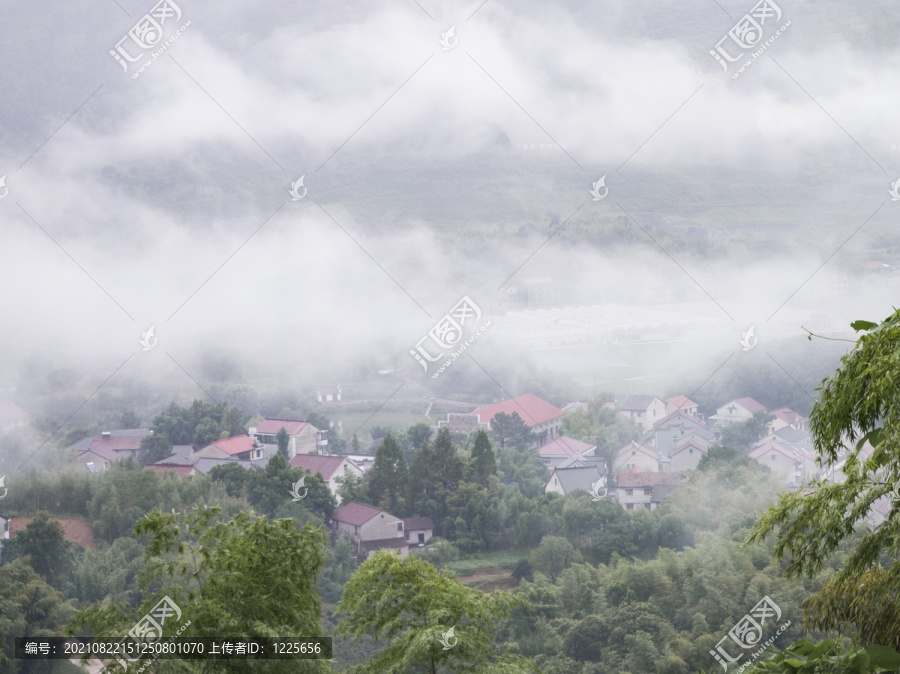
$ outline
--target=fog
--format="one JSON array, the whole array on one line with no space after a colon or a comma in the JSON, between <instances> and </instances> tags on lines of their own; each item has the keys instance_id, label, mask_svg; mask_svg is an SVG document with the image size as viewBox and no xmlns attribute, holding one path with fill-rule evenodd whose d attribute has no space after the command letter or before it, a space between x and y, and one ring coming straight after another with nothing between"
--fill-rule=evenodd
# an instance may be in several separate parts
<instances>
[{"instance_id":1,"label":"fog","mask_svg":"<svg viewBox=\"0 0 900 674\"><path fill-rule=\"evenodd\" d=\"M493 385L497 399L526 392L519 369L559 382L558 395L638 392L644 376L646 392L693 391L730 356L794 363L807 352L834 368L840 349L808 338L803 327L834 338L850 338L853 319L879 320L889 313L898 288L896 210L889 191L896 178L897 47L884 39L887 4L779 2L787 28L737 80L726 74L708 53L753 3L737 1L677 3L397 2L335 3L178 3L188 28L136 79L108 54L153 3L124 0L80 6L57 2L7 7L0 28L0 169L10 193L1 201L0 389L16 389L22 363L35 354L90 374L87 394L111 375L145 378L175 396L202 395L204 358L227 357L247 382L278 380L311 394L315 387L392 369L392 382L421 385L442 396L467 391L469 374ZM476 302L492 327L440 381L421 371L409 351L464 295ZM602 337L553 328L599 320L606 330L676 322L684 323L680 335L640 340L624 351ZM551 279L554 300L545 306L514 306L509 298L533 278ZM752 324L760 349L744 354L739 340ZM152 324L160 348L143 352L139 340ZM589 190L604 175L608 196L594 201ZM306 195L293 202L288 190L303 175ZM458 42L443 50L440 39L452 25ZM818 381L828 370L802 373L805 381Z\"/></svg>"}]
</instances>

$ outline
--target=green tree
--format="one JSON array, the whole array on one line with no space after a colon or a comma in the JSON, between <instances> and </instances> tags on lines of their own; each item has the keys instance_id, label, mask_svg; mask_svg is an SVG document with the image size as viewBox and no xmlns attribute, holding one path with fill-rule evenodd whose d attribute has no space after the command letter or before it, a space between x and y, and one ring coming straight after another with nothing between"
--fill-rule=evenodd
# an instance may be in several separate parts
<instances>
[{"instance_id":1,"label":"green tree","mask_svg":"<svg viewBox=\"0 0 900 674\"><path fill-rule=\"evenodd\" d=\"M573 562L574 548L566 538L557 536L544 536L538 548L532 551L529 561L533 569L547 575L554 584L561 572Z\"/></svg>"},{"instance_id":2,"label":"green tree","mask_svg":"<svg viewBox=\"0 0 900 674\"><path fill-rule=\"evenodd\" d=\"M321 636L321 600L316 591L318 577L326 557L324 532L308 525L299 530L291 519L272 521L242 512L229 522L220 522L218 508L199 508L185 515L165 514L155 511L142 518L135 528L136 534L150 539L145 552L141 586L147 599L136 609L120 603L102 602L80 610L72 622L72 630L88 630L97 636L120 638L165 595L169 597L183 610L180 622L172 621L172 631L186 625L183 637L279 637L287 635ZM327 672L331 668L327 662L306 660L254 661L253 671L278 672ZM237 660L217 661L216 672L246 672L247 664ZM203 661L185 661L187 671L205 671ZM167 636L171 636L168 620L164 626Z\"/></svg>"},{"instance_id":3,"label":"green tree","mask_svg":"<svg viewBox=\"0 0 900 674\"><path fill-rule=\"evenodd\" d=\"M208 472L208 476L211 480L223 482L229 496L236 498L240 497L247 482L248 470L236 462L231 462L220 465L213 466Z\"/></svg>"},{"instance_id":4,"label":"green tree","mask_svg":"<svg viewBox=\"0 0 900 674\"><path fill-rule=\"evenodd\" d=\"M498 444L501 448L512 447L522 450L527 449L535 440L534 434L521 418L517 411L510 414L499 412L491 419L490 425L491 433Z\"/></svg>"},{"instance_id":5,"label":"green tree","mask_svg":"<svg viewBox=\"0 0 900 674\"><path fill-rule=\"evenodd\" d=\"M370 502L396 516L405 516L408 484L407 467L401 451L393 437L388 433L377 451L372 469L365 476Z\"/></svg>"},{"instance_id":6,"label":"green tree","mask_svg":"<svg viewBox=\"0 0 900 674\"><path fill-rule=\"evenodd\" d=\"M353 668L352 672L381 672L387 674L399 674L419 667L430 673L470 671L523 672L536 671L530 661L507 654L496 655L493 646L493 637L496 626L515 607L523 605L521 600L505 592L496 592L489 595L467 588L450 575L435 569L431 564L415 557L400 558L383 550L362 564L346 586L337 610L344 616L336 632L357 638L369 634L388 644L368 662Z\"/></svg>"},{"instance_id":7,"label":"green tree","mask_svg":"<svg viewBox=\"0 0 900 674\"><path fill-rule=\"evenodd\" d=\"M312 475L300 468L291 468L282 455L276 454L269 461L264 469L253 467L249 469L246 482L247 496L249 503L263 513L272 517L284 503L293 501L291 494L294 485L305 476L303 489L307 489L306 495L298 504L325 519L331 518L335 507L334 496L320 475Z\"/></svg>"},{"instance_id":8,"label":"green tree","mask_svg":"<svg viewBox=\"0 0 900 674\"><path fill-rule=\"evenodd\" d=\"M24 557L0 566L0 673L7 674L30 671L48 671L48 669L39 669L36 662L18 664L11 656L14 651L14 638L18 636L43 637L60 636L67 621L74 611L70 605L64 602L64 595L45 582L32 568Z\"/></svg>"},{"instance_id":9,"label":"green tree","mask_svg":"<svg viewBox=\"0 0 900 674\"><path fill-rule=\"evenodd\" d=\"M425 422L412 425L407 429L406 434L411 446L414 450L418 450L424 442L428 441L432 436L433 431L431 426Z\"/></svg>"},{"instance_id":10,"label":"green tree","mask_svg":"<svg viewBox=\"0 0 900 674\"><path fill-rule=\"evenodd\" d=\"M722 429L720 442L722 446L732 448L745 453L750 451L755 444L768 433L768 425L775 417L771 414L760 411L753 414L751 418L743 422L728 424Z\"/></svg>"},{"instance_id":11,"label":"green tree","mask_svg":"<svg viewBox=\"0 0 900 674\"><path fill-rule=\"evenodd\" d=\"M496 461L487 432L482 429L476 432L475 439L471 453L471 457L467 466L467 478L480 484L485 487L488 481L488 477L497 473L497 466Z\"/></svg>"},{"instance_id":12,"label":"green tree","mask_svg":"<svg viewBox=\"0 0 900 674\"><path fill-rule=\"evenodd\" d=\"M290 459L288 451L289 441L289 437L284 427L279 429L276 435L276 440L279 454L281 454L286 460Z\"/></svg>"},{"instance_id":13,"label":"green tree","mask_svg":"<svg viewBox=\"0 0 900 674\"><path fill-rule=\"evenodd\" d=\"M857 320L851 327L864 333L842 358L840 368L824 382L810 416L810 429L823 466L830 466L842 461L843 482L817 482L812 489L784 494L755 525L748 542L760 541L775 532L774 556L786 562L785 573L790 577L816 575L844 541L854 534L877 500L891 496L891 512L880 526L858 532L858 542L850 549L841 568L825 582L820 592L805 603L804 622L807 628L838 632L848 623L853 625L860 644L900 647L900 612L894 599L900 591L900 560L897 555L900 532L900 500L893 493L900 481L900 403L896 383L900 374L900 311L896 311L880 324ZM870 456L862 453L867 442L872 447Z\"/></svg>"},{"instance_id":14,"label":"green tree","mask_svg":"<svg viewBox=\"0 0 900 674\"><path fill-rule=\"evenodd\" d=\"M19 557L28 557L31 567L51 585L58 588L69 578L73 565L73 552L71 543L66 540L62 525L57 521L52 519L49 513L42 511L14 538L6 542L3 553L5 561L11 561Z\"/></svg>"}]
</instances>

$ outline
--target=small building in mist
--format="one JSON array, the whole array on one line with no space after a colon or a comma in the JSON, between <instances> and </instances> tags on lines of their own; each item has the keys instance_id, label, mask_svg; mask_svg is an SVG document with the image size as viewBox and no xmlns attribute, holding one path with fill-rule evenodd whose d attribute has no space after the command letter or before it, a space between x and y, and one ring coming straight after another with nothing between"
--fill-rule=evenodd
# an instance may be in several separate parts
<instances>
[{"instance_id":1,"label":"small building in mist","mask_svg":"<svg viewBox=\"0 0 900 674\"><path fill-rule=\"evenodd\" d=\"M266 455L271 457L278 451L277 435L281 428L284 428L288 436L288 458L291 459L298 454L328 454L328 448L327 429L319 429L307 421L265 418L257 427L249 429L250 434L264 449Z\"/></svg>"},{"instance_id":2,"label":"small building in mist","mask_svg":"<svg viewBox=\"0 0 900 674\"><path fill-rule=\"evenodd\" d=\"M678 472L657 472L629 471L616 474L616 488L617 502L626 510L644 509L649 510L655 510L663 498L679 487L686 479L685 474Z\"/></svg>"},{"instance_id":3,"label":"small building in mist","mask_svg":"<svg viewBox=\"0 0 900 674\"><path fill-rule=\"evenodd\" d=\"M517 414L536 436L538 442L545 443L560 436L560 426L563 415L562 410L532 394L526 394L515 398L474 410L471 414L477 416L482 424L489 424L496 415L502 412L508 415Z\"/></svg>"},{"instance_id":4,"label":"small building in mist","mask_svg":"<svg viewBox=\"0 0 900 674\"><path fill-rule=\"evenodd\" d=\"M371 554L380 550L394 551L402 558L409 555L409 545L402 520L374 506L353 501L335 509L332 519L332 538L344 537L350 540L354 554L362 560L368 559Z\"/></svg>"},{"instance_id":5,"label":"small building in mist","mask_svg":"<svg viewBox=\"0 0 900 674\"><path fill-rule=\"evenodd\" d=\"M741 423L750 419L757 412L765 412L766 408L752 398L747 397L736 399L728 402L718 408L716 414L709 418L723 425L734 423Z\"/></svg>"},{"instance_id":6,"label":"small building in mist","mask_svg":"<svg viewBox=\"0 0 900 674\"><path fill-rule=\"evenodd\" d=\"M30 415L22 408L12 403L0 403L0 432L6 432L25 426L30 419Z\"/></svg>"},{"instance_id":7,"label":"small building in mist","mask_svg":"<svg viewBox=\"0 0 900 674\"><path fill-rule=\"evenodd\" d=\"M666 404L658 397L651 395L630 395L616 408L621 417L632 421L646 430L651 430L656 423L666 417Z\"/></svg>"},{"instance_id":8,"label":"small building in mist","mask_svg":"<svg viewBox=\"0 0 900 674\"><path fill-rule=\"evenodd\" d=\"M340 505L341 499L337 492L340 486L338 478L345 479L351 475L361 479L364 473L363 469L345 456L328 456L298 453L290 460L289 467L300 467L314 475L319 473Z\"/></svg>"}]
</instances>

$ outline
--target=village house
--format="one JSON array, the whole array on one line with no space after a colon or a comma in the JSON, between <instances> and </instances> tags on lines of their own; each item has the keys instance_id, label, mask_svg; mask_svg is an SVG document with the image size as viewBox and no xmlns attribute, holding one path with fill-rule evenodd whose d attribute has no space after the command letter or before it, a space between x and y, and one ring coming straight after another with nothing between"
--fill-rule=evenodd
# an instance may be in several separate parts
<instances>
[{"instance_id":1,"label":"village house","mask_svg":"<svg viewBox=\"0 0 900 674\"><path fill-rule=\"evenodd\" d=\"M551 468L555 468L562 462L568 459L578 457L595 456L596 446L588 443L564 436L560 437L546 444L539 448L538 453L543 464Z\"/></svg>"},{"instance_id":2,"label":"village house","mask_svg":"<svg viewBox=\"0 0 900 674\"><path fill-rule=\"evenodd\" d=\"M650 395L629 395L618 408L618 413L624 418L632 421L646 430L651 430L654 424L666 417L666 404L656 396Z\"/></svg>"},{"instance_id":3,"label":"village house","mask_svg":"<svg viewBox=\"0 0 900 674\"><path fill-rule=\"evenodd\" d=\"M352 543L354 554L364 561L373 553L381 549L396 550L400 557L405 557L409 554L407 538L405 534L403 521L374 506L351 501L335 510L332 519L332 528L334 537L343 536L349 539Z\"/></svg>"},{"instance_id":4,"label":"village house","mask_svg":"<svg viewBox=\"0 0 900 674\"><path fill-rule=\"evenodd\" d=\"M714 434L707 430L705 425L698 417L689 415L683 412L675 411L655 424L651 436L653 443L661 456L669 457L677 444L689 437L699 438L708 443L712 441Z\"/></svg>"},{"instance_id":5,"label":"village house","mask_svg":"<svg viewBox=\"0 0 900 674\"><path fill-rule=\"evenodd\" d=\"M744 422L752 418L755 413L767 411L765 407L751 398L746 397L730 401L718 408L716 414L710 417L721 425Z\"/></svg>"},{"instance_id":6,"label":"village house","mask_svg":"<svg viewBox=\"0 0 900 674\"><path fill-rule=\"evenodd\" d=\"M76 453L76 463L84 466L92 472L103 470L113 461L131 456L135 456L140 448L142 439L153 433L148 429L119 429L121 430L103 431L100 436L86 437L75 443L70 449Z\"/></svg>"},{"instance_id":7,"label":"village house","mask_svg":"<svg viewBox=\"0 0 900 674\"><path fill-rule=\"evenodd\" d=\"M769 466L773 473L780 473L784 478L786 485L796 486L800 484L804 477L804 462L799 454L776 441L768 441L751 452L748 457L763 465Z\"/></svg>"},{"instance_id":8,"label":"village house","mask_svg":"<svg viewBox=\"0 0 900 674\"><path fill-rule=\"evenodd\" d=\"M545 485L545 493L557 493L563 495L568 495L575 491L581 490L591 494L595 484L605 493L606 486L604 478L605 472L600 470L596 465L582 467L560 468L554 469Z\"/></svg>"},{"instance_id":9,"label":"village house","mask_svg":"<svg viewBox=\"0 0 900 674\"><path fill-rule=\"evenodd\" d=\"M806 420L797 413L784 406L772 412L775 417L769 424L770 431L774 433L785 428L791 428L797 431L804 431L806 428Z\"/></svg>"},{"instance_id":10,"label":"village house","mask_svg":"<svg viewBox=\"0 0 900 674\"><path fill-rule=\"evenodd\" d=\"M408 545L420 546L424 546L433 535L434 526L432 518L427 517L414 517L402 519Z\"/></svg>"},{"instance_id":11,"label":"village house","mask_svg":"<svg viewBox=\"0 0 900 674\"><path fill-rule=\"evenodd\" d=\"M298 454L328 454L327 429L321 430L306 421L265 418L257 427L249 429L249 433L264 449L267 457L274 456L278 449L277 440L277 434L283 427L288 435L288 458L291 459Z\"/></svg>"},{"instance_id":12,"label":"village house","mask_svg":"<svg viewBox=\"0 0 900 674\"><path fill-rule=\"evenodd\" d=\"M665 470L675 472L680 472L696 469L703 455L708 453L709 445L694 435L680 442L673 448L670 454L670 460Z\"/></svg>"},{"instance_id":13,"label":"village house","mask_svg":"<svg viewBox=\"0 0 900 674\"><path fill-rule=\"evenodd\" d=\"M0 403L0 432L4 433L26 425L30 419L30 415L20 407L12 403Z\"/></svg>"},{"instance_id":14,"label":"village house","mask_svg":"<svg viewBox=\"0 0 900 674\"><path fill-rule=\"evenodd\" d=\"M341 500L337 493L340 485L336 479L343 478L349 475L353 475L360 479L363 475L363 470L345 456L328 456L305 454L297 454L290 460L289 467L300 467L314 475L319 473L340 505Z\"/></svg>"},{"instance_id":15,"label":"village house","mask_svg":"<svg viewBox=\"0 0 900 674\"><path fill-rule=\"evenodd\" d=\"M618 503L626 510L644 509L649 510L655 510L663 498L680 486L685 479L684 474L677 472L668 472L652 473L637 471L620 472L616 476L616 495Z\"/></svg>"},{"instance_id":16,"label":"village house","mask_svg":"<svg viewBox=\"0 0 900 674\"><path fill-rule=\"evenodd\" d=\"M657 472L663 470L660 464L662 456L653 448L645 445L639 445L633 441L627 445L620 449L613 463L613 470L615 474L621 471L641 470L639 471Z\"/></svg>"},{"instance_id":17,"label":"village house","mask_svg":"<svg viewBox=\"0 0 900 674\"><path fill-rule=\"evenodd\" d=\"M672 414L676 412L681 412L692 417L699 417L699 409L698 404L692 401L688 398L682 395L678 395L665 400L666 414Z\"/></svg>"},{"instance_id":18,"label":"village house","mask_svg":"<svg viewBox=\"0 0 900 674\"><path fill-rule=\"evenodd\" d=\"M265 457L263 447L251 436L243 434L225 439L212 442L207 446L192 454L192 458L195 464L198 460L203 458L226 459L233 459L241 461L254 461Z\"/></svg>"},{"instance_id":19,"label":"village house","mask_svg":"<svg viewBox=\"0 0 900 674\"><path fill-rule=\"evenodd\" d=\"M563 414L562 410L532 394L526 394L509 400L474 410L472 414L477 416L480 422L489 424L495 415L502 412L511 415L514 411L532 431L542 445L560 436L560 425Z\"/></svg>"}]
</instances>

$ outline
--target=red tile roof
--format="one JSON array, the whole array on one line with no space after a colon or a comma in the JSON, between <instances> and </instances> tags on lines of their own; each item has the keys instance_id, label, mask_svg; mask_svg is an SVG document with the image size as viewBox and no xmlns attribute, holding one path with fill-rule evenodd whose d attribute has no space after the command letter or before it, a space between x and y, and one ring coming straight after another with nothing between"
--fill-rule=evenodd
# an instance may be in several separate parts
<instances>
[{"instance_id":1,"label":"red tile roof","mask_svg":"<svg viewBox=\"0 0 900 674\"><path fill-rule=\"evenodd\" d=\"M234 455L251 451L255 446L255 439L249 436L243 433L243 435L235 436L225 439L213 442L210 444L230 455Z\"/></svg>"},{"instance_id":2,"label":"red tile roof","mask_svg":"<svg viewBox=\"0 0 900 674\"><path fill-rule=\"evenodd\" d=\"M51 517L50 520L59 522L62 526L66 540L84 547L96 549L99 547L94 540L93 532L89 524L81 520L73 518L69 518ZM34 518L32 517L12 517L8 519L10 538L14 538L16 533L25 529L31 522Z\"/></svg>"},{"instance_id":3,"label":"red tile roof","mask_svg":"<svg viewBox=\"0 0 900 674\"><path fill-rule=\"evenodd\" d=\"M770 451L776 451L789 458L796 461L798 457L792 451L773 441L769 441L757 448L749 454L749 458L755 459L759 459Z\"/></svg>"},{"instance_id":4,"label":"red tile roof","mask_svg":"<svg viewBox=\"0 0 900 674\"><path fill-rule=\"evenodd\" d=\"M546 444L539 449L539 456L564 456L569 457L582 454L596 446L594 445L564 436L561 437L551 442Z\"/></svg>"},{"instance_id":5,"label":"red tile roof","mask_svg":"<svg viewBox=\"0 0 900 674\"><path fill-rule=\"evenodd\" d=\"M0 403L0 423L7 423L21 421L28 419L30 415L24 410L18 406L12 403Z\"/></svg>"},{"instance_id":6,"label":"red tile roof","mask_svg":"<svg viewBox=\"0 0 900 674\"><path fill-rule=\"evenodd\" d=\"M100 457L108 461L113 461L122 458L117 452L109 448L102 446L91 447L91 448L80 453L78 457L82 457L86 454L90 453Z\"/></svg>"},{"instance_id":7,"label":"red tile roof","mask_svg":"<svg viewBox=\"0 0 900 674\"><path fill-rule=\"evenodd\" d=\"M762 412L766 411L765 407L750 397L743 398L734 400L733 402L738 404L751 413Z\"/></svg>"},{"instance_id":8,"label":"red tile roof","mask_svg":"<svg viewBox=\"0 0 900 674\"><path fill-rule=\"evenodd\" d=\"M789 408L784 407L773 411L772 413L780 420L790 425L794 424L800 419L800 415Z\"/></svg>"},{"instance_id":9,"label":"red tile roof","mask_svg":"<svg viewBox=\"0 0 900 674\"><path fill-rule=\"evenodd\" d=\"M298 454L290 460L290 467L300 467L311 472L314 475L319 472L323 479L329 481L346 459L341 456L328 456L305 454Z\"/></svg>"},{"instance_id":10,"label":"red tile roof","mask_svg":"<svg viewBox=\"0 0 900 674\"><path fill-rule=\"evenodd\" d=\"M362 525L378 515L385 512L380 509L370 505L352 501L347 504L335 510L333 515L333 519L355 525Z\"/></svg>"},{"instance_id":11,"label":"red tile roof","mask_svg":"<svg viewBox=\"0 0 900 674\"><path fill-rule=\"evenodd\" d=\"M682 395L678 395L667 399L666 402L674 405L678 410L697 406L697 403L693 402L688 398Z\"/></svg>"},{"instance_id":12,"label":"red tile roof","mask_svg":"<svg viewBox=\"0 0 900 674\"><path fill-rule=\"evenodd\" d=\"M508 414L517 413L528 426L534 426L563 416L562 410L532 394L526 394L506 401L474 410L471 414L476 414L482 422L489 423L495 415L501 412Z\"/></svg>"},{"instance_id":13,"label":"red tile roof","mask_svg":"<svg viewBox=\"0 0 900 674\"><path fill-rule=\"evenodd\" d=\"M310 425L308 421L304 421L277 419L273 419L265 418L259 425L256 430L257 434L276 435L283 426L289 436L295 435L302 431L306 426Z\"/></svg>"},{"instance_id":14,"label":"red tile roof","mask_svg":"<svg viewBox=\"0 0 900 674\"><path fill-rule=\"evenodd\" d=\"M665 485L680 485L684 480L684 474L680 472L656 472L636 471L620 472L616 477L616 482L617 488L651 487Z\"/></svg>"}]
</instances>

